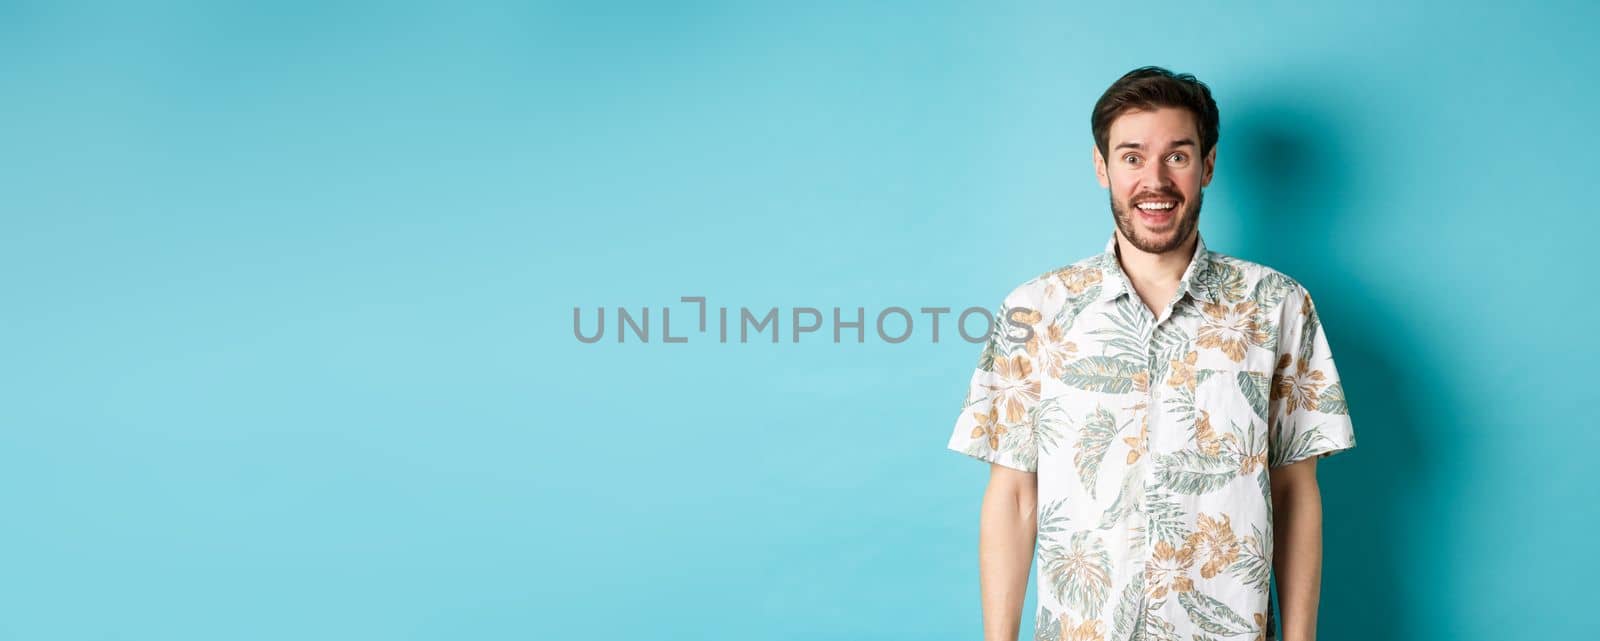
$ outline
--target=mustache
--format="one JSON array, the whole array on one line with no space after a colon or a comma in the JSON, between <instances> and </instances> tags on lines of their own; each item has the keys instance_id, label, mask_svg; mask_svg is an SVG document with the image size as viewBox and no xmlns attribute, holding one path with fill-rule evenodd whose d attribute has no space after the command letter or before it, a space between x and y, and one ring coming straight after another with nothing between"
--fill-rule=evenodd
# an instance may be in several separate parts
<instances>
[{"instance_id":1,"label":"mustache","mask_svg":"<svg viewBox=\"0 0 1600 641\"><path fill-rule=\"evenodd\" d=\"M1161 198L1173 200L1183 200L1180 194L1168 192L1144 192L1131 197L1126 201L1131 203L1150 198Z\"/></svg>"}]
</instances>

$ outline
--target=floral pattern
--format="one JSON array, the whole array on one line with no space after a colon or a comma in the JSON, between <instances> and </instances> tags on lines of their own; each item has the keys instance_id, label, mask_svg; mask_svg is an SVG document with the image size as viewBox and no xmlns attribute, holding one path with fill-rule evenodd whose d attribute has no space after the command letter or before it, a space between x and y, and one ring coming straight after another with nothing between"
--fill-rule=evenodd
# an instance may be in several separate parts
<instances>
[{"instance_id":1,"label":"floral pattern","mask_svg":"<svg viewBox=\"0 0 1600 641\"><path fill-rule=\"evenodd\" d=\"M1009 358L1000 358L995 361L995 382L987 386L987 390L995 397L995 405L1004 408L1006 422L1014 424L1021 420L1027 408L1036 403L1040 397L1041 383L1032 375L1033 365L1025 354L1018 354Z\"/></svg>"},{"instance_id":2,"label":"floral pattern","mask_svg":"<svg viewBox=\"0 0 1600 641\"><path fill-rule=\"evenodd\" d=\"M1168 541L1160 540L1155 545L1151 559L1146 569L1148 576L1146 580L1150 596L1155 599L1165 598L1169 591L1186 592L1194 589L1194 584L1189 575L1194 562L1194 546L1187 542L1179 548L1175 548Z\"/></svg>"},{"instance_id":3,"label":"floral pattern","mask_svg":"<svg viewBox=\"0 0 1600 641\"><path fill-rule=\"evenodd\" d=\"M1198 328L1195 344L1199 347L1220 350L1236 363L1245 357L1247 345L1263 345L1269 338L1259 324L1259 306L1253 301L1243 301L1232 306L1214 303L1204 303L1199 307L1205 318L1205 323Z\"/></svg>"},{"instance_id":4,"label":"floral pattern","mask_svg":"<svg viewBox=\"0 0 1600 641\"><path fill-rule=\"evenodd\" d=\"M1221 570L1234 562L1239 557L1239 544L1232 529L1229 516L1223 513L1219 521L1201 513L1198 517L1198 530L1189 536L1188 544L1204 562L1200 570L1200 575L1205 578L1214 578Z\"/></svg>"},{"instance_id":5,"label":"floral pattern","mask_svg":"<svg viewBox=\"0 0 1600 641\"><path fill-rule=\"evenodd\" d=\"M1120 641L1169 638L1274 639L1269 587L1273 540L1269 475L1274 468L1351 449L1355 440L1344 390L1311 296L1298 282L1267 266L1211 251L1201 238L1172 300L1155 312L1138 297L1121 268L1113 235L1104 252L1034 278L1014 289L995 312L996 326L972 374L948 447L971 457L1037 475L1040 525L1036 552L1040 585L1034 638L1047 641ZM1032 329L1024 337L1008 319Z\"/></svg>"}]
</instances>

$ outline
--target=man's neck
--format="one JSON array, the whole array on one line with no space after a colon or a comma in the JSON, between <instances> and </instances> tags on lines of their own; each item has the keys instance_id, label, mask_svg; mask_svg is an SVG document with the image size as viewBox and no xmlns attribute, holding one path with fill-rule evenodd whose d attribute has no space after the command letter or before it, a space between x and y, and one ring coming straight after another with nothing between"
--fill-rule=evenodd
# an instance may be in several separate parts
<instances>
[{"instance_id":1,"label":"man's neck","mask_svg":"<svg viewBox=\"0 0 1600 641\"><path fill-rule=\"evenodd\" d=\"M1152 290L1165 291L1176 286L1192 259L1197 243L1197 234L1192 232L1190 238L1178 248L1164 253L1149 253L1134 247L1118 230L1116 234L1119 263L1133 285L1140 291Z\"/></svg>"}]
</instances>

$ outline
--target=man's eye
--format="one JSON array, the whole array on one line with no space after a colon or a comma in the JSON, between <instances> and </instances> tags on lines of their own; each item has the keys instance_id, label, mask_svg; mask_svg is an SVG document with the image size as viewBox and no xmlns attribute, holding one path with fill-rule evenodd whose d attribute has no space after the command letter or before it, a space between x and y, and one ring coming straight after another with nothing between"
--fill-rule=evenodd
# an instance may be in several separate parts
<instances>
[{"instance_id":1,"label":"man's eye","mask_svg":"<svg viewBox=\"0 0 1600 641\"><path fill-rule=\"evenodd\" d=\"M1183 162L1187 157L1186 155L1180 152L1181 153L1175 153L1170 156L1169 155L1169 159L1175 162Z\"/></svg>"},{"instance_id":2,"label":"man's eye","mask_svg":"<svg viewBox=\"0 0 1600 641\"><path fill-rule=\"evenodd\" d=\"M1123 157L1124 161L1130 164L1136 163L1138 159L1137 155L1130 154Z\"/></svg>"}]
</instances>

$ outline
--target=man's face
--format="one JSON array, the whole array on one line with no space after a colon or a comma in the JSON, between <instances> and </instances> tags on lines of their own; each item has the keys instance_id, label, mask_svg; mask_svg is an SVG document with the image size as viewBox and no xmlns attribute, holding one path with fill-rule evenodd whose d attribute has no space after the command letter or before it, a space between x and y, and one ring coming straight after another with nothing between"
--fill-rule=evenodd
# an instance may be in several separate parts
<instances>
[{"instance_id":1,"label":"man's face","mask_svg":"<svg viewBox=\"0 0 1600 641\"><path fill-rule=\"evenodd\" d=\"M1097 146L1093 151L1097 177L1102 187L1108 187L1113 218L1123 237L1139 250L1152 253L1163 253L1176 250L1185 244L1197 227L1203 198L1202 188L1209 184L1214 167L1215 147L1203 158L1197 158L1200 139L1193 115L1186 109L1162 107L1154 110L1127 112L1113 121L1108 132L1109 159L1103 158Z\"/></svg>"}]
</instances>

